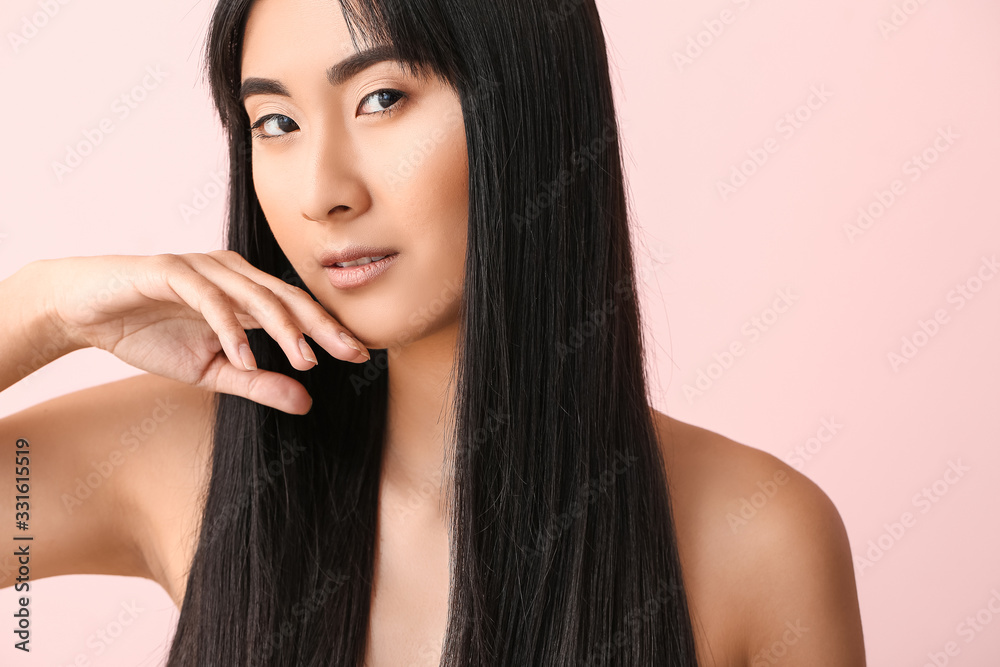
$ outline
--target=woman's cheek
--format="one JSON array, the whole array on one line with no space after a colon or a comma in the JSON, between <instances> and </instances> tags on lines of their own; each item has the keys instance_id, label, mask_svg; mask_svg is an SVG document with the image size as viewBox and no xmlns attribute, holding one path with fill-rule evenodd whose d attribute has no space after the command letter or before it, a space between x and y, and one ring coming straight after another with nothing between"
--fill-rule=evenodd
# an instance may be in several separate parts
<instances>
[{"instance_id":1,"label":"woman's cheek","mask_svg":"<svg viewBox=\"0 0 1000 667\"><path fill-rule=\"evenodd\" d=\"M292 186L294 181L289 170L281 170L268 165L255 164L253 174L254 185L259 203L272 232L282 249L290 259L294 259L294 249L285 245L297 236L286 234L286 221L295 219L294 208L296 193Z\"/></svg>"}]
</instances>

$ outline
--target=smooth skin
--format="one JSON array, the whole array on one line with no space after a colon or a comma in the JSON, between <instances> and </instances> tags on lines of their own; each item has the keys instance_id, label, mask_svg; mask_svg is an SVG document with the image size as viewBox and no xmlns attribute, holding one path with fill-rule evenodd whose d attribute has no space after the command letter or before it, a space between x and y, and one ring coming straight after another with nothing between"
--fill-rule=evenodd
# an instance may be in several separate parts
<instances>
[{"instance_id":1,"label":"smooth skin","mask_svg":"<svg viewBox=\"0 0 1000 667\"><path fill-rule=\"evenodd\" d=\"M0 437L12 456L17 437L31 442L33 578L74 573L133 575L157 581L180 607L210 473L214 393L233 393L295 414L318 408L295 378L244 367L239 351L246 327L261 327L279 343L297 372L313 366L297 342L302 331L338 359L356 363L367 358L339 339L343 331L369 347L390 349L389 404L378 523L379 539L367 666L437 665L448 613L448 523L443 502L445 421L455 398L449 381L456 347L467 227L467 158L459 102L454 90L433 76L413 76L393 62L376 63L333 86L326 69L354 52L342 16L327 0L258 0L251 11L244 48L243 77L278 80L288 94L249 95L244 105L258 132L253 143L254 186L274 236L316 299L251 266L235 253L73 258L35 261L0 283L5 352L0 359L0 390L74 349L99 346L145 373L52 399L0 420ZM760 665L864 666L862 630L850 547L840 514L818 486L771 455L652 410L660 432L701 665L753 667ZM351 242L389 246L400 252L394 265L374 283L354 290L333 289L317 260L323 251L342 248ZM788 478L752 519L734 529L731 515L779 471ZM104 460L115 470L81 500L77 483ZM0 487L13 485L13 466L0 466ZM157 427L134 438L134 427L153 417ZM1 567L0 586L14 585L14 573ZM2 496L0 514L13 515L12 497Z\"/></svg>"}]
</instances>

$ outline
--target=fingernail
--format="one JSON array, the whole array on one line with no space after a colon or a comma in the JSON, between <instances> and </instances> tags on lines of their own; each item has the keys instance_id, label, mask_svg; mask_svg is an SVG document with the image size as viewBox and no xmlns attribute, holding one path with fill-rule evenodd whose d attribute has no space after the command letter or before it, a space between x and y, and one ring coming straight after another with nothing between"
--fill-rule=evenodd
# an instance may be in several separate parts
<instances>
[{"instance_id":1,"label":"fingernail","mask_svg":"<svg viewBox=\"0 0 1000 667\"><path fill-rule=\"evenodd\" d=\"M299 337L299 344L300 350L304 358L313 363L318 363L313 351L303 337Z\"/></svg>"},{"instance_id":2,"label":"fingernail","mask_svg":"<svg viewBox=\"0 0 1000 667\"><path fill-rule=\"evenodd\" d=\"M247 370L256 370L257 368L256 364L248 344L241 344L239 347L239 355Z\"/></svg>"},{"instance_id":3,"label":"fingernail","mask_svg":"<svg viewBox=\"0 0 1000 667\"><path fill-rule=\"evenodd\" d=\"M357 341L345 332L340 332L340 337L346 345L357 351L370 360L370 355L366 349Z\"/></svg>"}]
</instances>

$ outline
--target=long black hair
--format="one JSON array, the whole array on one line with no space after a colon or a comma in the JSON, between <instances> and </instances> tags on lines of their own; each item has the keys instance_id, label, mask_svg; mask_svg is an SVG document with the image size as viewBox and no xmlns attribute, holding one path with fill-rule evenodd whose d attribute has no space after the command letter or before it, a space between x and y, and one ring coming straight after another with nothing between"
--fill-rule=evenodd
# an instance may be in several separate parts
<instances>
[{"instance_id":1,"label":"long black hair","mask_svg":"<svg viewBox=\"0 0 1000 667\"><path fill-rule=\"evenodd\" d=\"M594 0L341 0L352 41L392 47L400 61L429 68L451 84L461 98L469 166L468 240L455 380L449 617L441 664L455 667L696 665L695 644L674 529L666 472L648 396L622 158L604 35ZM329 665L360 666L366 653L376 544L376 526L391 349L378 349L363 366L335 359L315 344L320 363L305 373L293 370L278 344L260 329L247 332L260 367L299 377L315 401L309 415L291 415L227 393L217 395L211 477L182 608L169 656L169 666ZM305 287L271 234L251 182L248 116L238 101L243 33L252 0L219 0L209 29L207 64L214 101L229 138L230 178L227 246L266 272Z\"/></svg>"}]
</instances>

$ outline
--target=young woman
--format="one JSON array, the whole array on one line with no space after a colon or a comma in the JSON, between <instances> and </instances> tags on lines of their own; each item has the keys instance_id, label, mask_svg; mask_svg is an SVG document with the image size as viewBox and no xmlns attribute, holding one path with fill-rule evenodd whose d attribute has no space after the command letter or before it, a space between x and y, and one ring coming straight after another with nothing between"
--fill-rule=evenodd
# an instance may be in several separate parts
<instances>
[{"instance_id":1,"label":"young woman","mask_svg":"<svg viewBox=\"0 0 1000 667\"><path fill-rule=\"evenodd\" d=\"M145 372L140 376L70 394L0 420L4 446L30 458L37 493L31 497L34 578L71 572L146 576L162 584L181 609L169 665L632 665L865 665L862 633L848 540L838 512L818 487L774 457L652 410L648 402L620 146L603 34L594 2L383 0L220 0L210 30L208 57L214 99L230 141L229 249L202 254L70 258L32 262L0 284L7 352L0 362L1 388L74 349L99 346ZM66 489L90 461L107 459L155 405L163 417L136 447L128 475L112 475L82 503L42 489ZM2 467L0 484L13 485L11 466ZM7 493L3 516L15 512Z\"/></svg>"}]
</instances>

